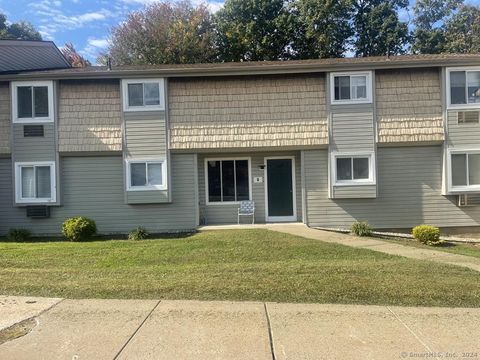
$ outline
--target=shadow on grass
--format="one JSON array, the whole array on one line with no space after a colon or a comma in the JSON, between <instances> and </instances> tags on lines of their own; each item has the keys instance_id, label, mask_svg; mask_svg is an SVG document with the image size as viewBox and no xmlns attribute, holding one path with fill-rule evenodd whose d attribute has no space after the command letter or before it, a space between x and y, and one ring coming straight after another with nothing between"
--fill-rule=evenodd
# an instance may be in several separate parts
<instances>
[{"instance_id":1,"label":"shadow on grass","mask_svg":"<svg viewBox=\"0 0 480 360\"><path fill-rule=\"evenodd\" d=\"M63 242L70 243L71 241L63 237L54 237L50 236L48 237L31 237L25 240L21 241L10 240L6 237L0 237L0 243L40 243L59 242ZM165 233L158 233L150 234L148 238L143 240L135 240L137 242L156 240L180 239L184 239L192 236L196 234L196 231L191 231L187 232ZM129 241L134 241L134 240L128 240L128 234L112 234L110 235L99 235L77 242L80 243L86 243L104 241L116 241L120 240Z\"/></svg>"}]
</instances>

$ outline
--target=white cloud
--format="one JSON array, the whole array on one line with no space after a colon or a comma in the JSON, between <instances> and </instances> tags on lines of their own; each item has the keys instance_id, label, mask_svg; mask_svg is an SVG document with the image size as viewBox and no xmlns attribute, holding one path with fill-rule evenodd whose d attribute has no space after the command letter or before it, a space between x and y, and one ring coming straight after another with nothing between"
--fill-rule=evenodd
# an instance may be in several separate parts
<instances>
[{"instance_id":1,"label":"white cloud","mask_svg":"<svg viewBox=\"0 0 480 360\"><path fill-rule=\"evenodd\" d=\"M104 48L108 47L109 43L108 39L104 38L105 39L101 39L89 38L87 42L88 42L88 45L90 45L96 48L104 49Z\"/></svg>"},{"instance_id":2,"label":"white cloud","mask_svg":"<svg viewBox=\"0 0 480 360\"><path fill-rule=\"evenodd\" d=\"M79 51L80 54L88 59L94 63L99 54L103 51L101 50L106 50L109 44L109 42L107 38L94 38L92 37L87 39L87 44L83 49Z\"/></svg>"},{"instance_id":3,"label":"white cloud","mask_svg":"<svg viewBox=\"0 0 480 360\"><path fill-rule=\"evenodd\" d=\"M31 3L30 5L33 10L34 14L38 17L41 24L38 28L41 34L46 38L52 39L55 33L61 30L66 31L82 28L90 24L106 20L107 18L114 17L114 14L110 11L104 8L94 11L77 14L68 14L64 12L55 5L57 2L61 4L60 0L43 0L36 3Z\"/></svg>"}]
</instances>

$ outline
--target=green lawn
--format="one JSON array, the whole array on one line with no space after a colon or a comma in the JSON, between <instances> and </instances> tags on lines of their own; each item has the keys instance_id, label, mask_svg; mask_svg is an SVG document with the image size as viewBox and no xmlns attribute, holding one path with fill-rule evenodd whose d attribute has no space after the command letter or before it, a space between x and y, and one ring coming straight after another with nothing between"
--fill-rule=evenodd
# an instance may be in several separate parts
<instances>
[{"instance_id":1,"label":"green lawn","mask_svg":"<svg viewBox=\"0 0 480 360\"><path fill-rule=\"evenodd\" d=\"M239 230L206 232L175 239L163 239L134 242L125 240L97 241L82 243L56 242L26 243L0 243L0 294L52 296L75 298L137 298L270 301L445 306L480 307L480 273L464 268L403 258L363 249L359 249L307 239L265 230Z\"/></svg>"},{"instance_id":2,"label":"green lawn","mask_svg":"<svg viewBox=\"0 0 480 360\"><path fill-rule=\"evenodd\" d=\"M419 241L404 239L386 239L385 241L393 242L404 245L409 246L420 248L424 248L433 250L437 250L451 253L476 257L480 257L480 244L468 243L459 243L447 242L441 245L435 246L428 246L418 242Z\"/></svg>"}]
</instances>

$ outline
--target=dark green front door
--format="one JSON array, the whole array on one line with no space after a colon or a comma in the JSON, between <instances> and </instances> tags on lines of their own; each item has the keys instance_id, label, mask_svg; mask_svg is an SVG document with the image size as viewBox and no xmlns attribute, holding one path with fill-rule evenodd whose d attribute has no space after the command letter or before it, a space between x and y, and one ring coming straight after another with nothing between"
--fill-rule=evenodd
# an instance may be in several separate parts
<instances>
[{"instance_id":1,"label":"dark green front door","mask_svg":"<svg viewBox=\"0 0 480 360\"><path fill-rule=\"evenodd\" d=\"M293 196L292 165L292 159L267 159L267 182L268 218L271 220L276 220L271 218L286 218L294 216Z\"/></svg>"}]
</instances>

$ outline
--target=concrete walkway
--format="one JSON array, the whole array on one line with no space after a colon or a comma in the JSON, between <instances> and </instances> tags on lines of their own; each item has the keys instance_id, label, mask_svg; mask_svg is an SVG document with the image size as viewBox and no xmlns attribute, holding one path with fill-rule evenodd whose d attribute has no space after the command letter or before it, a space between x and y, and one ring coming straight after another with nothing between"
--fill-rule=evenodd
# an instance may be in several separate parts
<instances>
[{"instance_id":1,"label":"concrete walkway","mask_svg":"<svg viewBox=\"0 0 480 360\"><path fill-rule=\"evenodd\" d=\"M0 347L0 359L201 359L266 359L387 359L427 357L427 353L435 353L444 358L447 352L460 359L464 353L480 353L480 309L421 308L311 304L290 304L243 302L160 301L154 300L77 300L37 299L37 303L51 303L55 304L39 315L34 328L25 336L3 343ZM29 309L20 298L17 308L12 310L18 314L25 310L25 317L30 317ZM13 309L0 308L0 319Z\"/></svg>"},{"instance_id":2,"label":"concrete walkway","mask_svg":"<svg viewBox=\"0 0 480 360\"><path fill-rule=\"evenodd\" d=\"M235 229L266 229L317 240L345 245L358 248L362 248L394 255L415 259L433 261L441 263L466 267L480 272L480 258L469 256L455 254L437 250L417 248L377 239L357 237L346 234L310 228L303 224L299 223L289 223L287 224L266 224L244 225L206 226L200 228L200 231Z\"/></svg>"}]
</instances>

